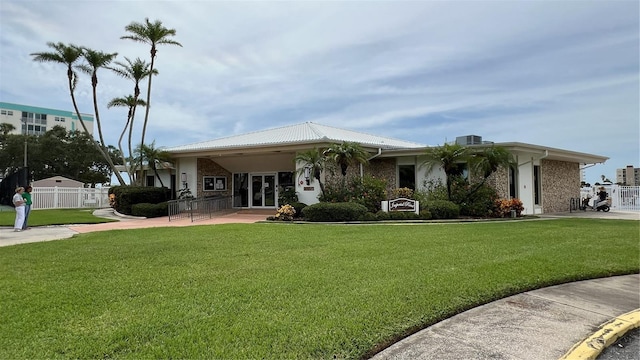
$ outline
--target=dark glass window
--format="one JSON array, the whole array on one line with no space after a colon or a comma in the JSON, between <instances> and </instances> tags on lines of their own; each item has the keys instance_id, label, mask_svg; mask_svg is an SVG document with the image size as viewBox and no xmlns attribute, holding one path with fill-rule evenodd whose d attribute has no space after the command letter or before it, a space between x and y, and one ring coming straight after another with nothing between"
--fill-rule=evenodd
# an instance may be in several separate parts
<instances>
[{"instance_id":1,"label":"dark glass window","mask_svg":"<svg viewBox=\"0 0 640 360\"><path fill-rule=\"evenodd\" d=\"M512 198L517 198L516 185L516 181L515 168L511 167L509 169L509 196Z\"/></svg>"},{"instance_id":2,"label":"dark glass window","mask_svg":"<svg viewBox=\"0 0 640 360\"><path fill-rule=\"evenodd\" d=\"M415 165L399 165L398 168L399 177L398 188L404 188L415 189L416 176L415 171Z\"/></svg>"},{"instance_id":3,"label":"dark glass window","mask_svg":"<svg viewBox=\"0 0 640 360\"><path fill-rule=\"evenodd\" d=\"M540 174L540 166L536 165L534 165L534 204L539 205L541 204L540 199L540 179L541 181Z\"/></svg>"}]
</instances>

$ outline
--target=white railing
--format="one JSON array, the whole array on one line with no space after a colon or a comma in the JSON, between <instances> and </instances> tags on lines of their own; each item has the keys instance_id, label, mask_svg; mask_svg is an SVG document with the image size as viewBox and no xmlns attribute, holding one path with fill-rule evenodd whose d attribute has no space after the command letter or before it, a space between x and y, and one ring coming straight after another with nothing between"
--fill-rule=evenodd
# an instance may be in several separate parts
<instances>
[{"instance_id":1,"label":"white railing","mask_svg":"<svg viewBox=\"0 0 640 360\"><path fill-rule=\"evenodd\" d=\"M100 208L109 206L108 192L109 188L77 188L55 187L33 187L32 196L32 209L76 208Z\"/></svg>"},{"instance_id":2,"label":"white railing","mask_svg":"<svg viewBox=\"0 0 640 360\"><path fill-rule=\"evenodd\" d=\"M616 210L631 211L640 211L640 186L613 186L610 195L612 199L612 208Z\"/></svg>"},{"instance_id":3,"label":"white railing","mask_svg":"<svg viewBox=\"0 0 640 360\"><path fill-rule=\"evenodd\" d=\"M623 211L640 211L640 186L630 186L608 185L601 185L605 187L605 192L606 190L611 201L611 206L612 210ZM581 188L581 199L588 196L593 198L599 186L596 186L592 188Z\"/></svg>"}]
</instances>

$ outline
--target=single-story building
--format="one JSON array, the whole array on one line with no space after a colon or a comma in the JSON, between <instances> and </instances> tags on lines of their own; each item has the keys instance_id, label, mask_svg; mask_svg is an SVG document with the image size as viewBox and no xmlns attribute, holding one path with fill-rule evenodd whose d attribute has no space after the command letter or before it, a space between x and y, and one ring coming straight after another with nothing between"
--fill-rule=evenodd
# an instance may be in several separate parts
<instances>
[{"instance_id":1,"label":"single-story building","mask_svg":"<svg viewBox=\"0 0 640 360\"><path fill-rule=\"evenodd\" d=\"M80 181L75 180L61 176L54 176L49 178L33 181L30 185L33 187L54 187L75 188L80 188L84 187L84 183Z\"/></svg>"},{"instance_id":2,"label":"single-story building","mask_svg":"<svg viewBox=\"0 0 640 360\"><path fill-rule=\"evenodd\" d=\"M424 155L427 145L307 122L299 124L164 149L174 157L175 169L172 176L178 180L177 188L188 187L197 198L218 195L231 196L234 208L276 209L278 205L278 193L289 186L295 188L300 201L307 204L317 203L320 189L311 177L309 182L297 171L304 165L296 164L294 159L299 152L315 148L325 149L334 144L346 141L358 143L371 154L368 165L355 170L361 175L368 174L385 179L390 190L401 187L413 187L419 189L430 180L444 180L444 173L441 169L428 173L421 165L424 161ZM580 196L580 168L588 164L605 163L607 157L517 142L495 143L512 153L517 163L516 168L499 170L490 180L500 196L506 198L518 198L523 202L525 215L569 211L570 198ZM493 145L476 136L465 136L457 138L465 145L480 148Z\"/></svg>"}]
</instances>

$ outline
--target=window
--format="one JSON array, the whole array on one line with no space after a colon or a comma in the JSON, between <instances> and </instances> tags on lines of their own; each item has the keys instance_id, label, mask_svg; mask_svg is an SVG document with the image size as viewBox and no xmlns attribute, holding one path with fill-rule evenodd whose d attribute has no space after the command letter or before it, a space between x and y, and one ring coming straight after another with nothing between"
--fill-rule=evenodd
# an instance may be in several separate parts
<instances>
[{"instance_id":1,"label":"window","mask_svg":"<svg viewBox=\"0 0 640 360\"><path fill-rule=\"evenodd\" d=\"M237 173L233 175L233 207L248 207L248 182L249 178L248 173Z\"/></svg>"},{"instance_id":2,"label":"window","mask_svg":"<svg viewBox=\"0 0 640 360\"><path fill-rule=\"evenodd\" d=\"M203 191L223 191L227 189L227 178L223 176L203 176Z\"/></svg>"},{"instance_id":3,"label":"window","mask_svg":"<svg viewBox=\"0 0 640 360\"><path fill-rule=\"evenodd\" d=\"M415 189L415 165L398 165L398 188L404 188Z\"/></svg>"},{"instance_id":4,"label":"window","mask_svg":"<svg viewBox=\"0 0 640 360\"><path fill-rule=\"evenodd\" d=\"M12 116L13 116L13 111L7 111L7 115Z\"/></svg>"},{"instance_id":5,"label":"window","mask_svg":"<svg viewBox=\"0 0 640 360\"><path fill-rule=\"evenodd\" d=\"M7 115L7 111L5 110L1 110L0 113L2 115Z\"/></svg>"},{"instance_id":6,"label":"window","mask_svg":"<svg viewBox=\"0 0 640 360\"><path fill-rule=\"evenodd\" d=\"M541 203L540 195L541 191L540 176L540 166L538 165L534 165L534 204L536 205L540 205Z\"/></svg>"},{"instance_id":7,"label":"window","mask_svg":"<svg viewBox=\"0 0 640 360\"><path fill-rule=\"evenodd\" d=\"M147 175L146 178L146 186L150 187L154 187L155 185L155 176L151 175Z\"/></svg>"},{"instance_id":8,"label":"window","mask_svg":"<svg viewBox=\"0 0 640 360\"><path fill-rule=\"evenodd\" d=\"M515 168L510 166L509 171L509 194L510 198L517 198L517 194L516 189L517 189L516 184L516 179Z\"/></svg>"}]
</instances>

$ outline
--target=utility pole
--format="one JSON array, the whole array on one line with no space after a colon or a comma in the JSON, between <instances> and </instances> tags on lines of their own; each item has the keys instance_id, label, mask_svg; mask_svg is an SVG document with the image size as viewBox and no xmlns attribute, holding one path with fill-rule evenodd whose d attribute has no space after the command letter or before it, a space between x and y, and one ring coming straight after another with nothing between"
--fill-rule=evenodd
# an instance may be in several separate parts
<instances>
[{"instance_id":1,"label":"utility pole","mask_svg":"<svg viewBox=\"0 0 640 360\"><path fill-rule=\"evenodd\" d=\"M24 163L23 165L26 170L27 166L27 133L28 135L27 117L23 118L24 124L24 133L23 131L24 137Z\"/></svg>"}]
</instances>

